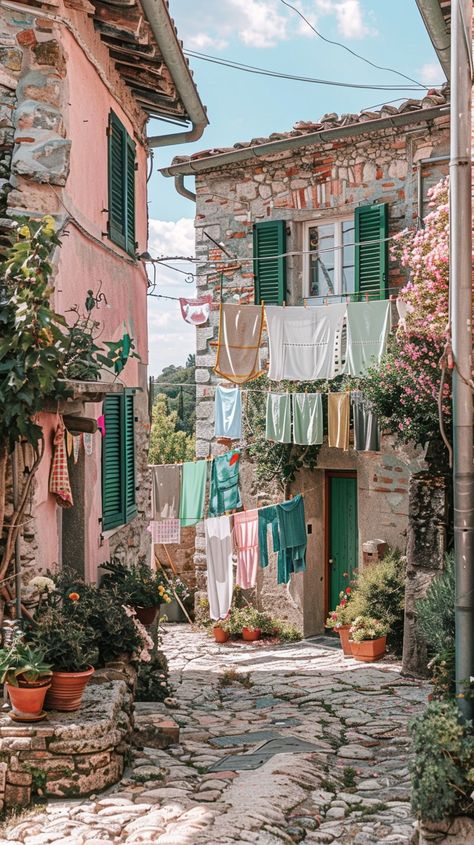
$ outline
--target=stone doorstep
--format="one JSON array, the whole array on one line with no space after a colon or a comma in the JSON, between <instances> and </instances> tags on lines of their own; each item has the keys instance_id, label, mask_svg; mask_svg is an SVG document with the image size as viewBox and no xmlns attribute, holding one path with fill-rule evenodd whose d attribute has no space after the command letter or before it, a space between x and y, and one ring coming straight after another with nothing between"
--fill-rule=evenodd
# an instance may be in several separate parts
<instances>
[{"instance_id":1,"label":"stone doorstep","mask_svg":"<svg viewBox=\"0 0 474 845\"><path fill-rule=\"evenodd\" d=\"M180 734L180 728L176 721L168 715L160 713L156 714L146 713L141 714L135 714L135 720L134 731L132 737L132 744L139 747L149 747L159 749L165 749L175 744L179 744Z\"/></svg>"}]
</instances>

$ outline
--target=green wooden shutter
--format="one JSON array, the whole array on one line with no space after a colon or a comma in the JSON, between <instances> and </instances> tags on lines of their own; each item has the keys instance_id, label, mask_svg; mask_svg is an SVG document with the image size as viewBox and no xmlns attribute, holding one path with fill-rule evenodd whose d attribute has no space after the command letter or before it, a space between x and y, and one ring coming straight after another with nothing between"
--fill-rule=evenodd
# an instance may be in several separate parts
<instances>
[{"instance_id":1,"label":"green wooden shutter","mask_svg":"<svg viewBox=\"0 0 474 845\"><path fill-rule=\"evenodd\" d=\"M125 520L125 506L123 493L124 481L124 474L122 425L123 413L123 396L119 394L106 396L104 401L105 435L102 442L102 529L105 531L123 524Z\"/></svg>"},{"instance_id":2,"label":"green wooden shutter","mask_svg":"<svg viewBox=\"0 0 474 845\"><path fill-rule=\"evenodd\" d=\"M388 244L386 240L388 233L388 203L367 206L362 206L355 209L355 290L363 295L367 294L370 299L386 299L388 272ZM370 242L364 245L365 241Z\"/></svg>"},{"instance_id":3,"label":"green wooden shutter","mask_svg":"<svg viewBox=\"0 0 474 845\"><path fill-rule=\"evenodd\" d=\"M130 255L135 255L135 145L128 135L126 137L126 243L126 248Z\"/></svg>"},{"instance_id":4,"label":"green wooden shutter","mask_svg":"<svg viewBox=\"0 0 474 845\"><path fill-rule=\"evenodd\" d=\"M125 511L125 520L128 521L136 512L136 491L135 468L135 427L134 404L134 391L125 389L124 394L124 426L123 430L124 434L124 489Z\"/></svg>"},{"instance_id":5,"label":"green wooden shutter","mask_svg":"<svg viewBox=\"0 0 474 845\"><path fill-rule=\"evenodd\" d=\"M112 241L125 249L127 240L126 223L126 212L124 199L125 195L125 173L127 156L126 133L122 124L115 114L111 111L109 120L108 141L109 196L109 234Z\"/></svg>"},{"instance_id":6,"label":"green wooden shutter","mask_svg":"<svg viewBox=\"0 0 474 845\"><path fill-rule=\"evenodd\" d=\"M286 299L286 258L276 257L272 260L267 260L274 256L281 256L286 250L286 221L282 220L255 223L253 229L253 248L255 287L255 303L282 304Z\"/></svg>"}]
</instances>

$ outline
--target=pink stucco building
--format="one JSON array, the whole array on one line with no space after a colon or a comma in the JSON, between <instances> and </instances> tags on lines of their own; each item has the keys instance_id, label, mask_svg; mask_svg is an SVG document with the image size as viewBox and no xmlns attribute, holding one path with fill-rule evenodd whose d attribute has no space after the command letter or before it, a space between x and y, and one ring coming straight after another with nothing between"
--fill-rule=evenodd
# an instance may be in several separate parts
<instances>
[{"instance_id":1,"label":"pink stucco building","mask_svg":"<svg viewBox=\"0 0 474 845\"><path fill-rule=\"evenodd\" d=\"M117 552L126 560L147 554L148 490L146 479L148 429L147 360L147 273L140 256L147 250L147 176L149 147L199 137L208 122L164 0L141 0L125 4L76 0L47 0L33 5L5 0L0 9L0 223L7 230L12 218L22 215L37 217L53 214L63 243L54 256L54 307L70 320L73 305L84 311L88 290L105 294L93 315L100 323L100 340L116 341L129 333L140 358L130 357L118 378L105 374L99 383L74 383L74 396L57 409L48 407L40 417L46 444L30 508L33 519L28 523L22 543L22 561L25 572L72 566L94 581L99 564ZM74 508L60 509L48 491L52 439L58 412L94 420L105 413L106 438L98 430L74 441L79 453L68 458ZM151 116L182 123L179 133L147 139L147 121Z\"/></svg>"}]
</instances>

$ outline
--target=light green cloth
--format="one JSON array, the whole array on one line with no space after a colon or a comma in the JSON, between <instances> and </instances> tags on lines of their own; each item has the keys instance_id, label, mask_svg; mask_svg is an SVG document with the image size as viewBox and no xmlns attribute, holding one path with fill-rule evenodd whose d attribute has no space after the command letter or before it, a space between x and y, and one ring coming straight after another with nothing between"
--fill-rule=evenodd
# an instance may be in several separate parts
<instances>
[{"instance_id":1,"label":"light green cloth","mask_svg":"<svg viewBox=\"0 0 474 845\"><path fill-rule=\"evenodd\" d=\"M320 393L311 394L299 393L294 393L292 396L293 420L293 443L303 445L311 445L322 444L323 440L323 414L322 397Z\"/></svg>"},{"instance_id":2,"label":"light green cloth","mask_svg":"<svg viewBox=\"0 0 474 845\"><path fill-rule=\"evenodd\" d=\"M347 304L347 355L343 372L355 376L365 375L369 367L379 362L386 349L387 341L391 326L391 305L390 300L378 300L366 302L352 303Z\"/></svg>"},{"instance_id":3,"label":"light green cloth","mask_svg":"<svg viewBox=\"0 0 474 845\"><path fill-rule=\"evenodd\" d=\"M237 510L242 507L242 502L239 484L240 462L240 450L232 450L214 458L212 462L209 503L208 515L213 517L224 514L228 511Z\"/></svg>"},{"instance_id":4,"label":"light green cloth","mask_svg":"<svg viewBox=\"0 0 474 845\"><path fill-rule=\"evenodd\" d=\"M291 443L291 399L290 394L275 394L269 393L267 397L266 414L266 439L283 443Z\"/></svg>"},{"instance_id":5,"label":"light green cloth","mask_svg":"<svg viewBox=\"0 0 474 845\"><path fill-rule=\"evenodd\" d=\"M193 525L203 519L207 477L208 462L204 460L193 462L184 462L182 472L182 481L179 514L182 527Z\"/></svg>"}]
</instances>

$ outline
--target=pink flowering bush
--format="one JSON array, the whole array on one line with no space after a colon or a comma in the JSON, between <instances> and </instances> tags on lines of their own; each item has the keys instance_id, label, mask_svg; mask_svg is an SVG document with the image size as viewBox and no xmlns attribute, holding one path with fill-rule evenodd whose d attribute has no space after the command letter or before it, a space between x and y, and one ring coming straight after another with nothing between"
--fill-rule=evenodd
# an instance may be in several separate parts
<instances>
[{"instance_id":1,"label":"pink flowering bush","mask_svg":"<svg viewBox=\"0 0 474 845\"><path fill-rule=\"evenodd\" d=\"M371 369L363 384L364 394L372 401L383 428L403 442L423 445L440 441L438 404L441 382L441 363L448 333L449 244L448 180L444 179L429 192L430 212L425 219L425 228L417 231L404 231L398 238L391 252L409 272L408 282L399 294L408 307L405 321L391 339L388 350L379 365ZM445 426L449 433L451 414L451 398L450 375L447 371L442 393L441 402Z\"/></svg>"}]
</instances>

